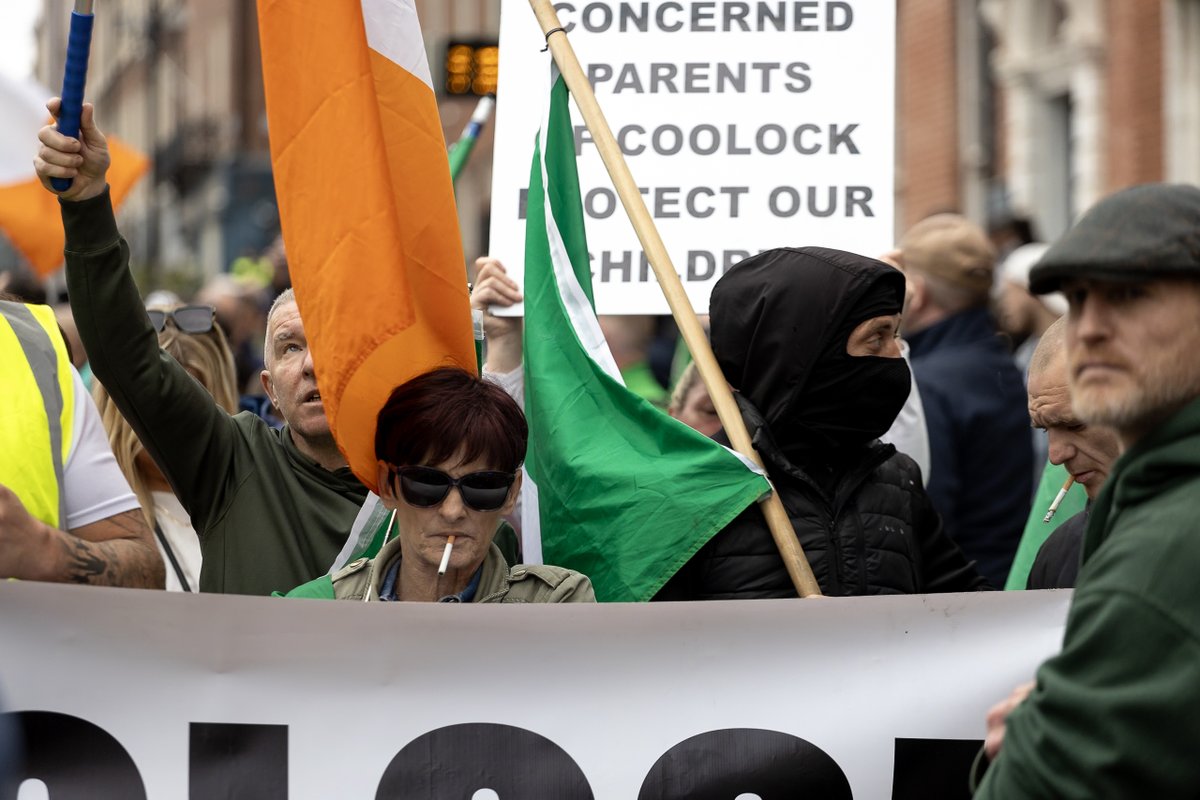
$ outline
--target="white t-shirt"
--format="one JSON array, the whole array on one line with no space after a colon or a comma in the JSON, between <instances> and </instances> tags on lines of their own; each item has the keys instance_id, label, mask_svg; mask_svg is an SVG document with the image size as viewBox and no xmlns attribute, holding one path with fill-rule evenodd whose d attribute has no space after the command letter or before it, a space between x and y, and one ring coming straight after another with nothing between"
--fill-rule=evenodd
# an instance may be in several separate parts
<instances>
[{"instance_id":1,"label":"white t-shirt","mask_svg":"<svg viewBox=\"0 0 1200 800\"><path fill-rule=\"evenodd\" d=\"M192 592L199 592L199 579L202 557L199 539L190 522L190 517L172 492L164 491L153 491L152 496L155 507L155 518ZM175 571L161 543L156 535L156 541L166 569L166 589L171 592L184 590Z\"/></svg>"},{"instance_id":2,"label":"white t-shirt","mask_svg":"<svg viewBox=\"0 0 1200 800\"><path fill-rule=\"evenodd\" d=\"M111 450L98 409L76 370L72 367L75 396L71 445L64 468L64 483L66 520L61 521L62 528L69 531L127 511L140 508L138 501L121 471Z\"/></svg>"}]
</instances>

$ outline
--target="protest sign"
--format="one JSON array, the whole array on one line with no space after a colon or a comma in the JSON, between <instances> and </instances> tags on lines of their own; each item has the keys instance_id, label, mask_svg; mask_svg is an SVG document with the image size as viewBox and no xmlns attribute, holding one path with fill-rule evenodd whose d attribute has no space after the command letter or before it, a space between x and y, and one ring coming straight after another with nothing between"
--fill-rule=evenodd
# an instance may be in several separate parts
<instances>
[{"instance_id":1,"label":"protest sign","mask_svg":"<svg viewBox=\"0 0 1200 800\"><path fill-rule=\"evenodd\" d=\"M721 0L680 0L676 2L606 2L558 2L555 6L697 311L704 314L713 282L731 265L750 254L778 246L822 245L875 255L891 248L893 230L895 5L846 1L744 3ZM543 79L549 55L527 0L504 0L501 18L501 56L493 178L490 250L521 283L530 153L544 109ZM574 129L598 313L665 313L668 309L584 124L575 112Z\"/></svg>"},{"instance_id":2,"label":"protest sign","mask_svg":"<svg viewBox=\"0 0 1200 800\"><path fill-rule=\"evenodd\" d=\"M782 796L886 798L940 797L941 784L962 795L967 765L983 736L985 712L1059 647L1070 592L1032 592L673 604L531 605L372 604L172 593L24 583L0 583L0 689L8 716L27 732L31 766L20 777L44 781L50 797L124 798L254 797L260 800L387 797L583 799L778 796L770 787L789 786ZM688 765L691 791L670 788L679 764Z\"/></svg>"}]
</instances>

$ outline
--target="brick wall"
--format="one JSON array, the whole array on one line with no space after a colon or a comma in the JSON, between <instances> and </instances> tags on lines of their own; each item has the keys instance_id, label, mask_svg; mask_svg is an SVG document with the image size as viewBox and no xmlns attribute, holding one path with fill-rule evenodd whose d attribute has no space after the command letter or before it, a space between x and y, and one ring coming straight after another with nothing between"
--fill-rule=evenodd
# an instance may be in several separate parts
<instances>
[{"instance_id":1,"label":"brick wall","mask_svg":"<svg viewBox=\"0 0 1200 800\"><path fill-rule=\"evenodd\" d=\"M1105 185L1108 192L1137 183L1163 180L1164 171L1162 2L1110 0L1107 4L1109 45L1106 62L1107 87Z\"/></svg>"},{"instance_id":2,"label":"brick wall","mask_svg":"<svg viewBox=\"0 0 1200 800\"><path fill-rule=\"evenodd\" d=\"M897 8L898 71L897 82L898 124L897 226L901 231L931 213L958 209L960 204L957 147L956 61L954 4L943 0L899 0Z\"/></svg>"}]
</instances>

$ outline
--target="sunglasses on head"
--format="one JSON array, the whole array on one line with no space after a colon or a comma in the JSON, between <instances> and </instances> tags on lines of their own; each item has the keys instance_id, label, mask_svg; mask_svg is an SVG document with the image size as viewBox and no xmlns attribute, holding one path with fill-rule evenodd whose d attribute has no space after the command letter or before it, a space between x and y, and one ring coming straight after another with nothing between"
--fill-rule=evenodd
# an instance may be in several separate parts
<instances>
[{"instance_id":1,"label":"sunglasses on head","mask_svg":"<svg viewBox=\"0 0 1200 800\"><path fill-rule=\"evenodd\" d=\"M516 477L514 472L484 471L470 473L456 479L441 470L423 466L407 466L391 469L399 483L400 496L410 505L421 508L431 508L440 504L448 495L451 488L458 488L463 502L467 507L477 511L494 511L503 507Z\"/></svg>"},{"instance_id":2,"label":"sunglasses on head","mask_svg":"<svg viewBox=\"0 0 1200 800\"><path fill-rule=\"evenodd\" d=\"M190 334L202 334L210 332L214 328L215 312L214 306L204 305L186 305L171 310L151 309L147 310L150 321L157 333L161 333L165 327L167 320L171 319L178 330Z\"/></svg>"}]
</instances>

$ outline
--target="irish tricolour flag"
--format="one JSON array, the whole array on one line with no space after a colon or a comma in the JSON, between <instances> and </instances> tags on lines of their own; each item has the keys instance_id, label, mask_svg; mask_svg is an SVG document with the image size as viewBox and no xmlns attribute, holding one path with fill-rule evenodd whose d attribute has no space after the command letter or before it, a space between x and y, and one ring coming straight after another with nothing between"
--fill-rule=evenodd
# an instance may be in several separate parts
<instances>
[{"instance_id":1,"label":"irish tricolour flag","mask_svg":"<svg viewBox=\"0 0 1200 800\"><path fill-rule=\"evenodd\" d=\"M291 276L314 360L324 405L334 436L358 478L377 489L374 439L377 415L394 387L432 368L451 364L474 371L476 363L463 255L445 142L414 0L258 0L272 164Z\"/></svg>"},{"instance_id":2,"label":"irish tricolour flag","mask_svg":"<svg viewBox=\"0 0 1200 800\"><path fill-rule=\"evenodd\" d=\"M523 534L526 560L536 560L540 530L541 560L589 574L601 601L645 601L707 541L770 487L741 457L668 416L626 389L603 337L593 307L591 279L566 85L553 68L549 110L537 140L530 180L526 242L524 359L530 440L523 493Z\"/></svg>"},{"instance_id":3,"label":"irish tricolour flag","mask_svg":"<svg viewBox=\"0 0 1200 800\"><path fill-rule=\"evenodd\" d=\"M46 277L58 270L63 263L64 235L57 197L43 188L34 171L33 158L38 148L38 130L51 121L44 104L55 93L28 80L18 80L0 75L0 231L39 276ZM146 157L121 142L117 136L110 135L107 140L112 161L107 176L113 205L118 208L150 165Z\"/></svg>"}]
</instances>

